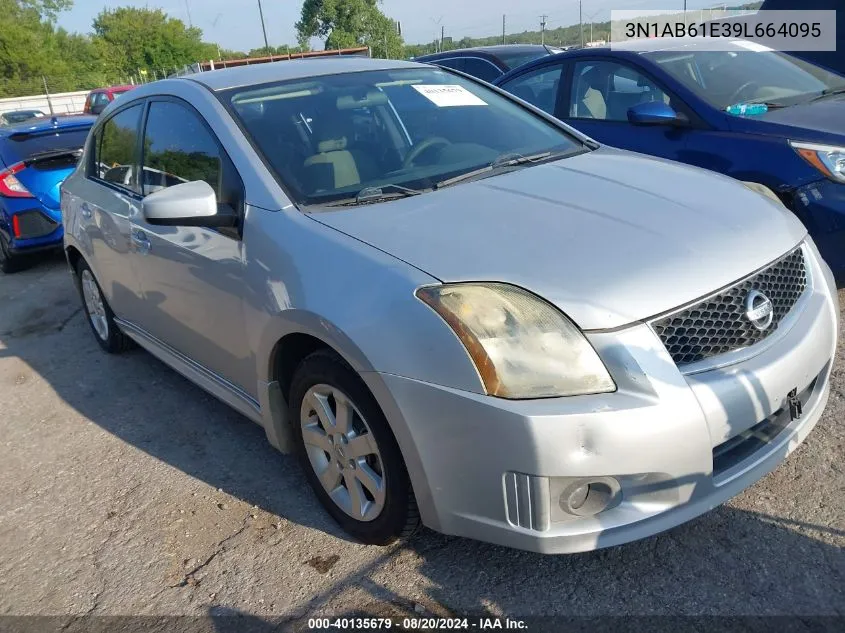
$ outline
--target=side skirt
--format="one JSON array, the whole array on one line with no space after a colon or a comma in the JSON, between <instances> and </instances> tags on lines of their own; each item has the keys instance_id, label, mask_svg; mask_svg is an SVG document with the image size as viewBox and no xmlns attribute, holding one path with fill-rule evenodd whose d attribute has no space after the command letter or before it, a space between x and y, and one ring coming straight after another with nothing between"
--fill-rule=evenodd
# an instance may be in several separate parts
<instances>
[{"instance_id":1,"label":"side skirt","mask_svg":"<svg viewBox=\"0 0 845 633\"><path fill-rule=\"evenodd\" d=\"M264 423L259 403L251 396L238 387L154 337L139 327L115 317L115 321L123 332L150 353L195 384L250 419L263 427Z\"/></svg>"}]
</instances>

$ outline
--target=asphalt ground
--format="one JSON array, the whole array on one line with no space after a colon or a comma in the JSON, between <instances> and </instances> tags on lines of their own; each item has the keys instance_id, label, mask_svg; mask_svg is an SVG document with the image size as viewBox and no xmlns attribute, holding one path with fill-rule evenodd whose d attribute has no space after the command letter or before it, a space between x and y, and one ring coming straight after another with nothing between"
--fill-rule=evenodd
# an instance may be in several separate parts
<instances>
[{"instance_id":1,"label":"asphalt ground","mask_svg":"<svg viewBox=\"0 0 845 633\"><path fill-rule=\"evenodd\" d=\"M808 440L776 471L727 504L698 519L651 539L592 553L564 556L542 556L424 531L412 541L387 548L365 547L347 539L321 509L294 460L271 449L262 429L225 406L140 349L118 357L104 354L94 341L61 255L21 273L0 278L0 615L180 615L239 614L252 619L303 623L312 616L431 614L512 616L745 615L845 615L845 376L840 355L833 373L831 399L823 418Z\"/></svg>"}]
</instances>

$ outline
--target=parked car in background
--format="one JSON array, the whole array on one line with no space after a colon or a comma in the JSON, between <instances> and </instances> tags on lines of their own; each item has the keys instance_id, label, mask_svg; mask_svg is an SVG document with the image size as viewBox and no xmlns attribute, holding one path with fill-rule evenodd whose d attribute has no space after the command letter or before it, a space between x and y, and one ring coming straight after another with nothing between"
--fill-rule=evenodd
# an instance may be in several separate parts
<instances>
[{"instance_id":1,"label":"parked car in background","mask_svg":"<svg viewBox=\"0 0 845 633\"><path fill-rule=\"evenodd\" d=\"M87 114L99 115L111 102L136 87L132 85L123 85L92 90L87 97L83 112Z\"/></svg>"},{"instance_id":2,"label":"parked car in background","mask_svg":"<svg viewBox=\"0 0 845 633\"><path fill-rule=\"evenodd\" d=\"M714 170L745 182L752 182L792 210L808 228L827 261L840 278L845 272L845 79L802 60L743 41L728 43L730 50L708 52L706 41L652 39L635 41L610 47L576 50L526 64L494 83L603 143ZM746 106L766 111L760 114L740 116L728 113Z\"/></svg>"},{"instance_id":3,"label":"parked car in background","mask_svg":"<svg viewBox=\"0 0 845 633\"><path fill-rule=\"evenodd\" d=\"M0 200L0 270L5 273L17 272L31 254L61 247L63 234L60 204L60 185L74 169L89 131L96 118L78 115L35 119L12 126L0 128Z\"/></svg>"},{"instance_id":4,"label":"parked car in background","mask_svg":"<svg viewBox=\"0 0 845 633\"><path fill-rule=\"evenodd\" d=\"M749 486L780 463L811 432L826 404L840 312L833 278L801 223L780 204L722 175L602 146L480 80L419 63L347 58L250 66L147 84L106 110L91 133L80 166L62 185L66 251L94 337L106 352L119 352L132 340L264 427L273 445L298 453L310 484L330 515L361 542L384 544L411 533L420 521L442 532L548 553L590 550L652 535L705 512Z\"/></svg>"},{"instance_id":5,"label":"parked car in background","mask_svg":"<svg viewBox=\"0 0 845 633\"><path fill-rule=\"evenodd\" d=\"M492 82L503 74L528 62L536 59L560 52L561 49L539 45L516 45L516 44L459 49L417 57L413 61L423 63L429 63L463 72L488 82Z\"/></svg>"},{"instance_id":6,"label":"parked car in background","mask_svg":"<svg viewBox=\"0 0 845 633\"><path fill-rule=\"evenodd\" d=\"M4 126L17 124L37 118L46 117L45 113L39 110L33 110L22 110L8 111L0 114L0 126Z\"/></svg>"}]
</instances>

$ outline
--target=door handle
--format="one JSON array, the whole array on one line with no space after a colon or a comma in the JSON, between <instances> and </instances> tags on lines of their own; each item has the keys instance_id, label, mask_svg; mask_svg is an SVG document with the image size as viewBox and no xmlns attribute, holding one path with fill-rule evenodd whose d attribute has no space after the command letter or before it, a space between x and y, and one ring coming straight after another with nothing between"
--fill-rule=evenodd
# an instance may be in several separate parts
<instances>
[{"instance_id":1,"label":"door handle","mask_svg":"<svg viewBox=\"0 0 845 633\"><path fill-rule=\"evenodd\" d=\"M151 248L151 243L145 232L143 230L133 229L131 232L131 240L141 254L147 254Z\"/></svg>"},{"instance_id":2,"label":"door handle","mask_svg":"<svg viewBox=\"0 0 845 633\"><path fill-rule=\"evenodd\" d=\"M90 206L86 203L82 203L81 207L80 212L83 218L87 219L91 218L93 214Z\"/></svg>"}]
</instances>

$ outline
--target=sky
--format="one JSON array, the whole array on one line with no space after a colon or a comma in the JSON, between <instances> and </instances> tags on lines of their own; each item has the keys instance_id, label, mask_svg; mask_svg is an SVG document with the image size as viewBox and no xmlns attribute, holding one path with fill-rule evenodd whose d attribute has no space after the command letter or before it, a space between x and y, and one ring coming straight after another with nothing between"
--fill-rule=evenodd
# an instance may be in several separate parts
<instances>
[{"instance_id":1,"label":"sky","mask_svg":"<svg viewBox=\"0 0 845 633\"><path fill-rule=\"evenodd\" d=\"M546 14L547 29L578 23L578 0L480 0L382 0L382 12L400 22L406 43L430 42L439 35L442 25L446 35L458 39L465 36L475 37L502 33L502 14L506 15L507 32L539 29L540 16ZM202 29L206 41L218 42L223 48L246 51L264 45L257 0L75 0L74 9L60 15L57 23L70 31L89 33L94 17L103 9L130 5L161 9L170 15L188 22L188 7L193 25ZM262 0L268 39L273 46L296 43L294 24L300 16L301 0ZM584 22L609 20L610 9L677 9L683 7L683 0L583 0ZM722 5L714 0L688 0L688 8L696 8Z\"/></svg>"}]
</instances>

